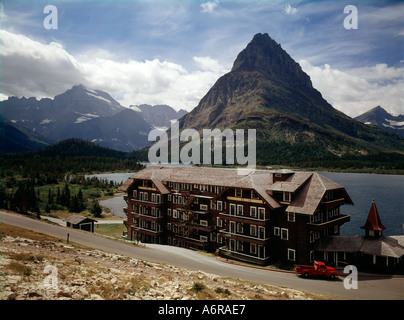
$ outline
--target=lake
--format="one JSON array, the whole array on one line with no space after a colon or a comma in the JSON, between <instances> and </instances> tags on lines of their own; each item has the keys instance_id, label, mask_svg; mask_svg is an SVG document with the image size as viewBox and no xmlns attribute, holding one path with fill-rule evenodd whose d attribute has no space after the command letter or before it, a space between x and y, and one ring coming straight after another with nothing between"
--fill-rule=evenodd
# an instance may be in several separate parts
<instances>
[{"instance_id":1,"label":"lake","mask_svg":"<svg viewBox=\"0 0 404 320\"><path fill-rule=\"evenodd\" d=\"M388 228L382 232L385 235L403 235L404 231L403 227L404 221L404 176L396 175L364 174L352 173L318 172L321 174L339 184L345 187L355 206L347 205L341 206L341 213L351 215L351 221L342 225L340 232L343 235L364 235L364 230L359 228L364 225L371 206L372 199L374 198L382 223ZM122 209L126 204L122 196L100 201L100 204L109 208L117 216L126 217ZM113 174L105 174L91 175L95 176L119 183L126 181L133 173L115 173Z\"/></svg>"},{"instance_id":2,"label":"lake","mask_svg":"<svg viewBox=\"0 0 404 320\"><path fill-rule=\"evenodd\" d=\"M359 228L364 225L371 206L372 199L374 199L382 222L387 228L383 231L383 235L403 235L404 213L404 176L398 175L366 174L356 173L342 173L320 172L324 176L345 187L355 206L345 205L341 207L341 213L351 215L351 221L341 226L341 235L364 235L364 230Z\"/></svg>"}]
</instances>

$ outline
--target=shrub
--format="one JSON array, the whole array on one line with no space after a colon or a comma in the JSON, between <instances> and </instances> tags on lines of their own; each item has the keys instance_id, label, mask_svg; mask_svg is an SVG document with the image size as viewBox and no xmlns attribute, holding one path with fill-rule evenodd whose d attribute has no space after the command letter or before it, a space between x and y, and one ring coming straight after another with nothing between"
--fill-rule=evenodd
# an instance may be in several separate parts
<instances>
[{"instance_id":1,"label":"shrub","mask_svg":"<svg viewBox=\"0 0 404 320\"><path fill-rule=\"evenodd\" d=\"M9 269L17 273L21 274L25 276L30 276L32 271L30 267L17 262L11 262L8 266Z\"/></svg>"},{"instance_id":2,"label":"shrub","mask_svg":"<svg viewBox=\"0 0 404 320\"><path fill-rule=\"evenodd\" d=\"M192 290L195 292L200 292L206 288L206 286L202 283L198 282L194 282L193 285Z\"/></svg>"}]
</instances>

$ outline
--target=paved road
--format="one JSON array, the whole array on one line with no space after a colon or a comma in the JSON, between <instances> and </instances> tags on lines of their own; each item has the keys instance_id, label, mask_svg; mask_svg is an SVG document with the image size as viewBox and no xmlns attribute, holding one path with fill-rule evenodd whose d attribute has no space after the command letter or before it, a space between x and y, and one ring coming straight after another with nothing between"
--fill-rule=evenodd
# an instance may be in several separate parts
<instances>
[{"instance_id":1,"label":"paved road","mask_svg":"<svg viewBox=\"0 0 404 320\"><path fill-rule=\"evenodd\" d=\"M70 241L101 250L149 261L159 262L192 270L199 270L213 274L284 287L324 294L343 299L363 299L404 300L404 277L378 277L359 275L358 289L345 290L342 279L335 281L308 279L301 279L294 274L269 271L229 264L191 250L169 246L149 245L145 248L127 244L83 231L71 229L35 220L19 215L0 212L0 222L29 229L59 238L66 239L69 232Z\"/></svg>"}]
</instances>

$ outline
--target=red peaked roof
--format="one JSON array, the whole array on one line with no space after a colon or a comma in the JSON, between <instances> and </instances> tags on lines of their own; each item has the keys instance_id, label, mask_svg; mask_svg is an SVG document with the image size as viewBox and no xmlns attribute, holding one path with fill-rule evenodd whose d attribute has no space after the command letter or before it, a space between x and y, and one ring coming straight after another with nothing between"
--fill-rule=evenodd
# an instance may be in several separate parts
<instances>
[{"instance_id":1,"label":"red peaked roof","mask_svg":"<svg viewBox=\"0 0 404 320\"><path fill-rule=\"evenodd\" d=\"M368 216L367 220L364 226L360 228L365 229L377 231L381 231L387 228L381 222L376 205L375 204L374 200L373 199L372 203Z\"/></svg>"}]
</instances>

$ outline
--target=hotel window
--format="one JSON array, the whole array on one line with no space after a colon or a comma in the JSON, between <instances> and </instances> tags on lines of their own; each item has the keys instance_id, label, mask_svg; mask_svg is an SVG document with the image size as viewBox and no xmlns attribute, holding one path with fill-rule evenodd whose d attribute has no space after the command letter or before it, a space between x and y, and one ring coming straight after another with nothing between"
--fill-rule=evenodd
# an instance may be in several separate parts
<instances>
[{"instance_id":1,"label":"hotel window","mask_svg":"<svg viewBox=\"0 0 404 320\"><path fill-rule=\"evenodd\" d=\"M161 203L161 195L160 194L156 194L156 203Z\"/></svg>"},{"instance_id":2,"label":"hotel window","mask_svg":"<svg viewBox=\"0 0 404 320\"><path fill-rule=\"evenodd\" d=\"M167 230L171 230L171 223L167 223Z\"/></svg>"},{"instance_id":3,"label":"hotel window","mask_svg":"<svg viewBox=\"0 0 404 320\"><path fill-rule=\"evenodd\" d=\"M156 195L157 194L153 193L151 195L151 202L156 202Z\"/></svg>"},{"instance_id":4,"label":"hotel window","mask_svg":"<svg viewBox=\"0 0 404 320\"><path fill-rule=\"evenodd\" d=\"M256 254L257 252L257 245L252 243L250 243L250 253L252 254Z\"/></svg>"},{"instance_id":5,"label":"hotel window","mask_svg":"<svg viewBox=\"0 0 404 320\"><path fill-rule=\"evenodd\" d=\"M258 235L257 230L257 226L255 225L250 225L250 235L252 236L256 236Z\"/></svg>"},{"instance_id":6,"label":"hotel window","mask_svg":"<svg viewBox=\"0 0 404 320\"><path fill-rule=\"evenodd\" d=\"M143 192L139 192L139 200L143 200Z\"/></svg>"},{"instance_id":7,"label":"hotel window","mask_svg":"<svg viewBox=\"0 0 404 320\"><path fill-rule=\"evenodd\" d=\"M133 198L136 199L137 199L137 190L133 190Z\"/></svg>"},{"instance_id":8,"label":"hotel window","mask_svg":"<svg viewBox=\"0 0 404 320\"><path fill-rule=\"evenodd\" d=\"M335 225L334 228L334 234L338 234L339 230L339 229L338 225Z\"/></svg>"},{"instance_id":9,"label":"hotel window","mask_svg":"<svg viewBox=\"0 0 404 320\"><path fill-rule=\"evenodd\" d=\"M234 204L230 204L230 215L235 215L236 213L236 205Z\"/></svg>"},{"instance_id":10,"label":"hotel window","mask_svg":"<svg viewBox=\"0 0 404 320\"><path fill-rule=\"evenodd\" d=\"M287 202L291 202L291 192L283 192L283 201Z\"/></svg>"},{"instance_id":11,"label":"hotel window","mask_svg":"<svg viewBox=\"0 0 404 320\"><path fill-rule=\"evenodd\" d=\"M222 201L217 201L217 209L218 211L222 211L223 209L223 205Z\"/></svg>"},{"instance_id":12,"label":"hotel window","mask_svg":"<svg viewBox=\"0 0 404 320\"><path fill-rule=\"evenodd\" d=\"M314 242L315 240L315 234L312 230L310 233L310 243Z\"/></svg>"},{"instance_id":13,"label":"hotel window","mask_svg":"<svg viewBox=\"0 0 404 320\"><path fill-rule=\"evenodd\" d=\"M216 210L216 209L217 205L216 207L216 202L212 200L211 199L210 204L212 210Z\"/></svg>"},{"instance_id":14,"label":"hotel window","mask_svg":"<svg viewBox=\"0 0 404 320\"><path fill-rule=\"evenodd\" d=\"M258 217L257 216L257 208L255 207L250 207L250 216L254 218Z\"/></svg>"},{"instance_id":15,"label":"hotel window","mask_svg":"<svg viewBox=\"0 0 404 320\"><path fill-rule=\"evenodd\" d=\"M171 208L167 209L167 215L170 216L171 216L171 209L169 209Z\"/></svg>"},{"instance_id":16,"label":"hotel window","mask_svg":"<svg viewBox=\"0 0 404 320\"><path fill-rule=\"evenodd\" d=\"M148 201L148 193L146 192L144 192L143 199L144 201Z\"/></svg>"},{"instance_id":17,"label":"hotel window","mask_svg":"<svg viewBox=\"0 0 404 320\"><path fill-rule=\"evenodd\" d=\"M314 260L314 251L310 251L310 262L313 262Z\"/></svg>"},{"instance_id":18,"label":"hotel window","mask_svg":"<svg viewBox=\"0 0 404 320\"><path fill-rule=\"evenodd\" d=\"M170 201L171 201L171 195L170 194L167 196L167 200Z\"/></svg>"},{"instance_id":19,"label":"hotel window","mask_svg":"<svg viewBox=\"0 0 404 320\"><path fill-rule=\"evenodd\" d=\"M244 229L243 231L243 224L241 223L237 223L237 233L243 233Z\"/></svg>"},{"instance_id":20,"label":"hotel window","mask_svg":"<svg viewBox=\"0 0 404 320\"><path fill-rule=\"evenodd\" d=\"M243 214L243 205L237 205L237 215L238 215L242 216Z\"/></svg>"},{"instance_id":21,"label":"hotel window","mask_svg":"<svg viewBox=\"0 0 404 320\"><path fill-rule=\"evenodd\" d=\"M294 249L288 249L288 260L293 261L295 261L295 256L296 254Z\"/></svg>"},{"instance_id":22,"label":"hotel window","mask_svg":"<svg viewBox=\"0 0 404 320\"><path fill-rule=\"evenodd\" d=\"M251 199L259 199L259 198L252 189L251 191Z\"/></svg>"},{"instance_id":23,"label":"hotel window","mask_svg":"<svg viewBox=\"0 0 404 320\"><path fill-rule=\"evenodd\" d=\"M173 218L178 218L178 214L177 210L173 210Z\"/></svg>"},{"instance_id":24,"label":"hotel window","mask_svg":"<svg viewBox=\"0 0 404 320\"><path fill-rule=\"evenodd\" d=\"M239 251L243 251L244 247L243 246L243 242L242 241L237 241L236 243L238 252Z\"/></svg>"},{"instance_id":25,"label":"hotel window","mask_svg":"<svg viewBox=\"0 0 404 320\"><path fill-rule=\"evenodd\" d=\"M280 228L278 227L274 227L274 235L276 236L280 236Z\"/></svg>"},{"instance_id":26,"label":"hotel window","mask_svg":"<svg viewBox=\"0 0 404 320\"><path fill-rule=\"evenodd\" d=\"M258 218L262 220L266 219L265 218L265 208L258 208Z\"/></svg>"},{"instance_id":27,"label":"hotel window","mask_svg":"<svg viewBox=\"0 0 404 320\"><path fill-rule=\"evenodd\" d=\"M209 210L208 209L208 206L204 204L200 204L200 210L205 211Z\"/></svg>"},{"instance_id":28,"label":"hotel window","mask_svg":"<svg viewBox=\"0 0 404 320\"><path fill-rule=\"evenodd\" d=\"M210 233L210 241L215 242L217 242L216 238L216 234L212 233Z\"/></svg>"},{"instance_id":29,"label":"hotel window","mask_svg":"<svg viewBox=\"0 0 404 320\"><path fill-rule=\"evenodd\" d=\"M333 191L327 191L325 196L325 200L328 201L332 200L333 198Z\"/></svg>"},{"instance_id":30,"label":"hotel window","mask_svg":"<svg viewBox=\"0 0 404 320\"><path fill-rule=\"evenodd\" d=\"M200 241L204 242L208 242L208 238L209 237L205 236L200 235Z\"/></svg>"},{"instance_id":31,"label":"hotel window","mask_svg":"<svg viewBox=\"0 0 404 320\"><path fill-rule=\"evenodd\" d=\"M260 226L259 229L259 238L261 239L265 239L265 228Z\"/></svg>"},{"instance_id":32,"label":"hotel window","mask_svg":"<svg viewBox=\"0 0 404 320\"><path fill-rule=\"evenodd\" d=\"M222 227L222 223L223 224L221 219L219 218L221 217L217 217L217 225L218 227Z\"/></svg>"},{"instance_id":33,"label":"hotel window","mask_svg":"<svg viewBox=\"0 0 404 320\"><path fill-rule=\"evenodd\" d=\"M230 221L230 233L235 233L236 223L234 221Z\"/></svg>"},{"instance_id":34,"label":"hotel window","mask_svg":"<svg viewBox=\"0 0 404 320\"><path fill-rule=\"evenodd\" d=\"M200 225L203 226L208 226L208 221L206 220L200 220Z\"/></svg>"},{"instance_id":35,"label":"hotel window","mask_svg":"<svg viewBox=\"0 0 404 320\"><path fill-rule=\"evenodd\" d=\"M281 229L281 239L284 240L288 240L288 229L282 228Z\"/></svg>"},{"instance_id":36,"label":"hotel window","mask_svg":"<svg viewBox=\"0 0 404 320\"><path fill-rule=\"evenodd\" d=\"M235 189L235 196L238 197L242 197L242 189Z\"/></svg>"},{"instance_id":37,"label":"hotel window","mask_svg":"<svg viewBox=\"0 0 404 320\"><path fill-rule=\"evenodd\" d=\"M287 212L287 221L291 222L295 222L295 213L291 212Z\"/></svg>"}]
</instances>

